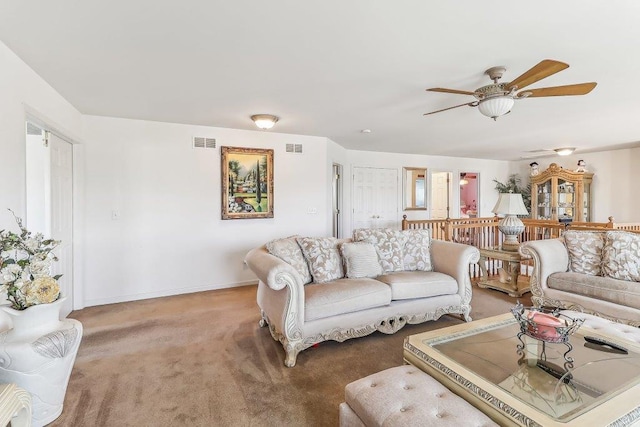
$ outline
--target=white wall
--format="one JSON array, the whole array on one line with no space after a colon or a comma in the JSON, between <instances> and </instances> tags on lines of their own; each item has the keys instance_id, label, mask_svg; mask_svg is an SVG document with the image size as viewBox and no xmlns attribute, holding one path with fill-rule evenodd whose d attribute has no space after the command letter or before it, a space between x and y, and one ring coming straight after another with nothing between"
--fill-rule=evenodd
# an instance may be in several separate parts
<instances>
[{"instance_id":1,"label":"white wall","mask_svg":"<svg viewBox=\"0 0 640 427\"><path fill-rule=\"evenodd\" d=\"M255 277L243 264L244 255L250 250L274 238L292 235L325 236L331 233L327 192L330 181L327 165L327 139L259 131L250 131L89 116L84 117L85 154L85 304L92 305L225 287L255 282ZM274 149L274 219L221 220L221 183L220 146L231 146ZM194 136L215 138L218 148L209 150L190 148ZM285 153L286 143L303 144L303 154ZM113 210L121 216L112 220ZM318 213L308 215L310 208Z\"/></svg>"},{"instance_id":2,"label":"white wall","mask_svg":"<svg viewBox=\"0 0 640 427\"><path fill-rule=\"evenodd\" d=\"M0 181L2 185L0 192L0 229L8 228L15 229L15 223L7 208L11 208L19 216L24 218L26 206L26 179L25 160L26 150L25 111L33 112L50 124L72 135L80 134L81 126L81 114L0 41Z\"/></svg>"},{"instance_id":3,"label":"white wall","mask_svg":"<svg viewBox=\"0 0 640 427\"><path fill-rule=\"evenodd\" d=\"M586 161L588 171L594 173L592 193L593 198L592 213L592 222L607 222L609 216L613 216L616 222L640 222L640 200L638 186L640 179L640 148L632 148L594 153L576 154L569 156L537 159L540 171L546 170L551 163L556 163L567 170L575 170L578 160L582 159ZM526 178L529 174L529 165L533 160L514 162L511 167L512 173L517 173Z\"/></svg>"},{"instance_id":4,"label":"white wall","mask_svg":"<svg viewBox=\"0 0 640 427\"><path fill-rule=\"evenodd\" d=\"M351 178L353 168L357 166L364 167L394 168L398 170L398 191L399 221L405 213L410 220L423 219L429 219L429 211L414 210L410 211L403 211L402 196L402 167L413 167L426 168L428 177L434 171L443 172L447 171L453 173L454 180L452 184L453 192L450 210L452 219L459 216L459 183L458 179L460 172L467 172L472 171L478 173L479 196L478 216L493 216L491 211L497 200L498 196L493 179L505 182L509 172L509 162L504 161L420 155L361 151L348 151L348 163L345 167L345 174L349 174L345 191L345 200L350 202L351 190ZM345 211L346 236L351 234L351 206L349 205ZM430 206L430 191L426 205ZM429 181L427 188L431 188Z\"/></svg>"}]
</instances>

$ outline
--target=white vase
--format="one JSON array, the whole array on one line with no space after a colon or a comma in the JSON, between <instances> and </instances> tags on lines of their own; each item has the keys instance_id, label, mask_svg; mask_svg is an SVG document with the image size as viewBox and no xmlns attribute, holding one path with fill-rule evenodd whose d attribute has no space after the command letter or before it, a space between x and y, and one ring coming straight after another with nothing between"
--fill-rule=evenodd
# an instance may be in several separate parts
<instances>
[{"instance_id":1,"label":"white vase","mask_svg":"<svg viewBox=\"0 0 640 427\"><path fill-rule=\"evenodd\" d=\"M13 323L13 328L0 333L0 383L15 383L29 392L32 397L32 426L43 426L53 421L61 414L68 382L82 336L82 323L73 319L60 319L60 310L66 298L60 298L53 303L37 305L21 310L15 310L7 306L0 307L8 314Z\"/></svg>"}]
</instances>

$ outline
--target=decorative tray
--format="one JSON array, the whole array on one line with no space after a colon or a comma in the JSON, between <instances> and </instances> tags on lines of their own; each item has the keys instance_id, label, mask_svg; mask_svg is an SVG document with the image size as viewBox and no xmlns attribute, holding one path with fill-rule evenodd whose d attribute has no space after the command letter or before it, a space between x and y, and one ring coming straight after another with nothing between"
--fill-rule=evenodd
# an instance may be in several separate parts
<instances>
[{"instance_id":1,"label":"decorative tray","mask_svg":"<svg viewBox=\"0 0 640 427\"><path fill-rule=\"evenodd\" d=\"M559 309L552 309L541 307L524 307L520 302L510 310L518 322L522 333L535 339L546 342L553 343L567 343L570 335L574 333L583 323L585 319L575 319L559 313Z\"/></svg>"}]
</instances>

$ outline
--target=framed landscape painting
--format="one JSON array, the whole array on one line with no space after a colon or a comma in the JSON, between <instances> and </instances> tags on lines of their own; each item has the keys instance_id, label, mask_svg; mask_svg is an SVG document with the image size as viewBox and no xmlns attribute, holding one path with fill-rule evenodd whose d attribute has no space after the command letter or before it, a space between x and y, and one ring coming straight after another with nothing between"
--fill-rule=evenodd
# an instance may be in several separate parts
<instances>
[{"instance_id":1,"label":"framed landscape painting","mask_svg":"<svg viewBox=\"0 0 640 427\"><path fill-rule=\"evenodd\" d=\"M273 149L260 149L233 147L223 147L221 148L222 176L222 219L274 218L273 195L274 191L273 178Z\"/></svg>"}]
</instances>

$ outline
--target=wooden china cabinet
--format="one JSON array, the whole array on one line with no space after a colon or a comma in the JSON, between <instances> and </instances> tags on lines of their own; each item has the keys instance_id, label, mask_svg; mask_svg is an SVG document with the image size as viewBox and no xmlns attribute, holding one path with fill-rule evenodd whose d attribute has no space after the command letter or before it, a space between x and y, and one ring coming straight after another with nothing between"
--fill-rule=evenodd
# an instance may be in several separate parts
<instances>
[{"instance_id":1,"label":"wooden china cabinet","mask_svg":"<svg viewBox=\"0 0 640 427\"><path fill-rule=\"evenodd\" d=\"M553 162L547 170L531 177L531 208L532 218L539 219L582 221L591 221L591 207L592 203L591 188L593 173L583 172L575 172L564 169Z\"/></svg>"}]
</instances>

